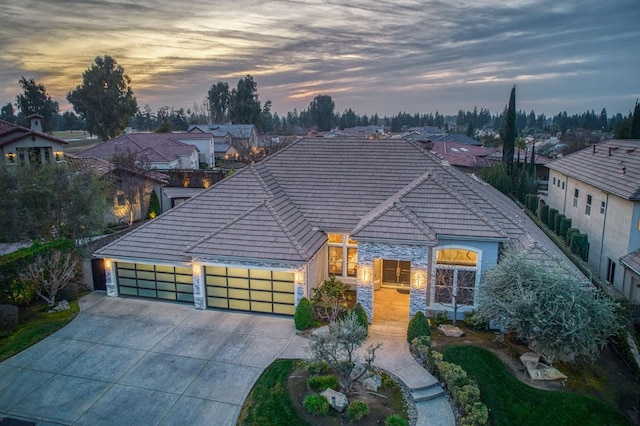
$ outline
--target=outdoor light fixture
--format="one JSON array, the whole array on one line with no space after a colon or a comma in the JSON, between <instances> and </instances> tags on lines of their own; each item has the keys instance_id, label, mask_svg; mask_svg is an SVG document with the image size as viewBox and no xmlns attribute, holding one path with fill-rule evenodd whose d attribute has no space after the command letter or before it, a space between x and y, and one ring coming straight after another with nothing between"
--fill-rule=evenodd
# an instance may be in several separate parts
<instances>
[{"instance_id":1,"label":"outdoor light fixture","mask_svg":"<svg viewBox=\"0 0 640 426\"><path fill-rule=\"evenodd\" d=\"M367 264L362 264L358 265L358 279L359 283L365 284L369 284L371 282L372 272L372 266Z\"/></svg>"},{"instance_id":2,"label":"outdoor light fixture","mask_svg":"<svg viewBox=\"0 0 640 426\"><path fill-rule=\"evenodd\" d=\"M299 270L294 272L294 280L295 284L303 284L305 280L305 273L303 270Z\"/></svg>"},{"instance_id":3,"label":"outdoor light fixture","mask_svg":"<svg viewBox=\"0 0 640 426\"><path fill-rule=\"evenodd\" d=\"M15 162L16 154L13 152L9 152L7 155L7 157L11 164Z\"/></svg>"},{"instance_id":4,"label":"outdoor light fixture","mask_svg":"<svg viewBox=\"0 0 640 426\"><path fill-rule=\"evenodd\" d=\"M427 276L426 271L423 269L414 269L411 273L411 283L412 287L418 289L418 288L422 288L426 286L426 282Z\"/></svg>"},{"instance_id":5,"label":"outdoor light fixture","mask_svg":"<svg viewBox=\"0 0 640 426\"><path fill-rule=\"evenodd\" d=\"M54 153L56 161L60 161L63 153L61 151L57 150Z\"/></svg>"},{"instance_id":6,"label":"outdoor light fixture","mask_svg":"<svg viewBox=\"0 0 640 426\"><path fill-rule=\"evenodd\" d=\"M107 259L104 260L105 269L110 269L111 267L111 260Z\"/></svg>"}]
</instances>

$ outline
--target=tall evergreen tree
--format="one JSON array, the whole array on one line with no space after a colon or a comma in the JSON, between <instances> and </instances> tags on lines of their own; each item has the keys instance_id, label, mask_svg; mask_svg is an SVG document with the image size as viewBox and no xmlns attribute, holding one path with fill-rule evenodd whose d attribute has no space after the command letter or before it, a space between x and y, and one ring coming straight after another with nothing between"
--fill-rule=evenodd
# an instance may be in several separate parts
<instances>
[{"instance_id":1,"label":"tall evergreen tree","mask_svg":"<svg viewBox=\"0 0 640 426\"><path fill-rule=\"evenodd\" d=\"M20 85L24 92L16 97L16 103L22 115L23 120L21 124L29 128L28 118L30 115L37 114L43 116L42 123L45 133L51 131L51 123L54 117L59 111L59 104L51 98L43 84L38 83L33 79L27 79L23 76L19 81Z\"/></svg>"},{"instance_id":2,"label":"tall evergreen tree","mask_svg":"<svg viewBox=\"0 0 640 426\"><path fill-rule=\"evenodd\" d=\"M630 129L630 138L633 139L640 139L640 105L637 100L636 102Z\"/></svg>"},{"instance_id":3,"label":"tall evergreen tree","mask_svg":"<svg viewBox=\"0 0 640 426\"><path fill-rule=\"evenodd\" d=\"M516 120L516 87L513 85L510 96L509 102L504 121L500 134L503 144L503 149L502 160L507 166L510 173L512 169L513 164L515 141L517 135Z\"/></svg>"}]
</instances>

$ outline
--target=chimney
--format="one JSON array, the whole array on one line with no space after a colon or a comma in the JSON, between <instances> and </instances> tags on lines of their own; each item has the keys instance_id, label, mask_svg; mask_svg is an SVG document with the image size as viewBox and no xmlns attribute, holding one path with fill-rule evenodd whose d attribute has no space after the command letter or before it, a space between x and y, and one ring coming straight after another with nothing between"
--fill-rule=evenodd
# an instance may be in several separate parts
<instances>
[{"instance_id":1,"label":"chimney","mask_svg":"<svg viewBox=\"0 0 640 426\"><path fill-rule=\"evenodd\" d=\"M37 114L33 114L28 117L30 121L30 128L32 131L43 132L42 124L42 120L43 116Z\"/></svg>"}]
</instances>

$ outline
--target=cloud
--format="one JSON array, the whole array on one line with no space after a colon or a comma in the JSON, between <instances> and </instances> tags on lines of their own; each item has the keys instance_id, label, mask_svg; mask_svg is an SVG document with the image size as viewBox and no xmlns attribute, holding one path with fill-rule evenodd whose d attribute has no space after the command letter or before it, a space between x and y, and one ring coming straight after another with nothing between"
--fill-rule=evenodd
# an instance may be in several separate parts
<instances>
[{"instance_id":1,"label":"cloud","mask_svg":"<svg viewBox=\"0 0 640 426\"><path fill-rule=\"evenodd\" d=\"M496 0L428 1L237 1L184 1L177 7L176 1L160 0L154 1L6 0L0 20L0 96L5 104L16 96L21 75L37 78L58 99L80 82L82 72L89 67L94 57L110 54L122 65L130 77L140 105L186 107L202 101L210 85L221 79L232 86L247 73L257 80L261 100L271 99L277 112L306 108L315 94L332 94L339 110L350 107L360 113L392 114L400 110L450 113L476 105L500 112L514 83L519 86L519 104L528 110L527 102L538 111L550 113L572 107L574 112L605 106L611 111L627 111L630 97L640 96L640 86L636 74L640 61L636 50L640 32L640 11L635 0L558 2L549 0L503 1Z\"/></svg>"}]
</instances>

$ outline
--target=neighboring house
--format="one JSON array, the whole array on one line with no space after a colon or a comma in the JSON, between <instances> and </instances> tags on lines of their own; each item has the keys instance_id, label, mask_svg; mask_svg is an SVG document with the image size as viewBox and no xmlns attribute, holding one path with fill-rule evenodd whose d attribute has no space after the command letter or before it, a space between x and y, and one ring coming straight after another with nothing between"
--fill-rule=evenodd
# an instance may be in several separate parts
<instances>
[{"instance_id":1,"label":"neighboring house","mask_svg":"<svg viewBox=\"0 0 640 426\"><path fill-rule=\"evenodd\" d=\"M191 125L186 132L194 134L201 133L207 133L213 135L214 150L216 159L225 159L226 154L228 158L230 147L234 147L235 152L248 152L253 148L258 146L259 138L259 134L255 125L249 124L211 124L207 125Z\"/></svg>"},{"instance_id":2,"label":"neighboring house","mask_svg":"<svg viewBox=\"0 0 640 426\"><path fill-rule=\"evenodd\" d=\"M21 165L25 166L37 164L54 163L64 161L64 146L68 143L63 140L44 133L42 129L42 116L37 115L33 115L29 117L31 124L30 129L0 120L0 151L6 165Z\"/></svg>"},{"instance_id":3,"label":"neighboring house","mask_svg":"<svg viewBox=\"0 0 640 426\"><path fill-rule=\"evenodd\" d=\"M490 156L497 150L494 148L484 147L457 142L443 141L438 141L430 144L427 147L430 151L440 156L443 160L456 167L468 173L473 173L484 167L489 167L495 163Z\"/></svg>"},{"instance_id":4,"label":"neighboring house","mask_svg":"<svg viewBox=\"0 0 640 426\"><path fill-rule=\"evenodd\" d=\"M71 170L85 171L90 170L102 178L111 180L113 184L113 192L108 203L109 210L106 214L106 218L109 223L129 223L146 218L152 193L155 192L160 201L163 187L167 184L168 176L153 170L127 169L117 166L105 160L93 158L86 158L65 154L65 160ZM162 211L167 210L173 206L161 205Z\"/></svg>"},{"instance_id":5,"label":"neighboring house","mask_svg":"<svg viewBox=\"0 0 640 426\"><path fill-rule=\"evenodd\" d=\"M198 161L208 167L215 167L215 161L216 159L214 149L214 135L203 133L186 133L182 132L180 133L172 133L172 138L188 145L196 146L199 152L199 156Z\"/></svg>"},{"instance_id":6,"label":"neighboring house","mask_svg":"<svg viewBox=\"0 0 640 426\"><path fill-rule=\"evenodd\" d=\"M563 256L557 248L510 199L480 180L457 170L415 144L404 140L376 139L370 140L305 138L272 155L233 174L150 222L98 250L95 256L105 259L107 292L110 296L123 295L171 300L193 304L198 308L221 308L292 315L299 300L311 296L312 290L332 274L356 290L356 296L372 321L376 317L373 300L379 287L391 287L406 293L406 302L410 316L417 312L452 311L452 291L457 289L459 313L476 308L477 292L483 273L497 264L501 248L508 243L514 243L541 256ZM575 274L586 280L575 268L567 267Z\"/></svg>"},{"instance_id":7,"label":"neighboring house","mask_svg":"<svg viewBox=\"0 0 640 426\"><path fill-rule=\"evenodd\" d=\"M588 262L600 277L610 283L634 303L640 303L640 289L638 289L637 252L640 248L640 140L611 140L582 150L551 162L546 166L550 169L548 197L542 200L572 220L573 227L588 235L589 247Z\"/></svg>"},{"instance_id":8,"label":"neighboring house","mask_svg":"<svg viewBox=\"0 0 640 426\"><path fill-rule=\"evenodd\" d=\"M136 155L140 162L148 164L150 168L159 170L182 169L199 169L199 152L197 147L180 141L189 137L182 133L133 133L119 136L115 138L101 143L77 154L78 157L87 158L96 158L109 161L114 155L120 152L130 152Z\"/></svg>"}]
</instances>

